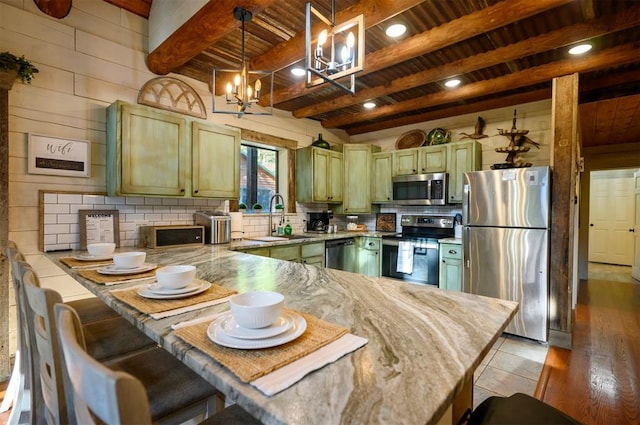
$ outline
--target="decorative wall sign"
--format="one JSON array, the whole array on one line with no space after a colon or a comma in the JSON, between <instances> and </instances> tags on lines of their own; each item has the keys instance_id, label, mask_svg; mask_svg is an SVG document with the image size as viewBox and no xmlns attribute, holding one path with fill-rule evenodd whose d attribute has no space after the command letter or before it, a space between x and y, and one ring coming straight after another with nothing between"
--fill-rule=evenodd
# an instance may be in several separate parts
<instances>
[{"instance_id":1,"label":"decorative wall sign","mask_svg":"<svg viewBox=\"0 0 640 425\"><path fill-rule=\"evenodd\" d=\"M111 242L115 243L119 248L119 214L118 210L79 210L80 226L80 249L85 250L88 243Z\"/></svg>"},{"instance_id":2,"label":"decorative wall sign","mask_svg":"<svg viewBox=\"0 0 640 425\"><path fill-rule=\"evenodd\" d=\"M67 139L33 134L29 134L28 147L28 173L33 174L40 174L85 177L90 177L91 173L90 166L90 142L81 140Z\"/></svg>"}]
</instances>

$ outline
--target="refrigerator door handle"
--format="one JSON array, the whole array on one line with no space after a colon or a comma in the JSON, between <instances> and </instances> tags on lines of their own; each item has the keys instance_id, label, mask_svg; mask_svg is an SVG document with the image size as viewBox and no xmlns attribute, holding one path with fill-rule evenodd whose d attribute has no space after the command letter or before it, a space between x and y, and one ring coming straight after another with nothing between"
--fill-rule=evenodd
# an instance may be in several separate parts
<instances>
[{"instance_id":1,"label":"refrigerator door handle","mask_svg":"<svg viewBox=\"0 0 640 425\"><path fill-rule=\"evenodd\" d=\"M468 184L464 184L463 187L463 194L462 217L462 221L463 225L468 225L469 223L469 217L468 213L469 203L470 189L470 185Z\"/></svg>"}]
</instances>

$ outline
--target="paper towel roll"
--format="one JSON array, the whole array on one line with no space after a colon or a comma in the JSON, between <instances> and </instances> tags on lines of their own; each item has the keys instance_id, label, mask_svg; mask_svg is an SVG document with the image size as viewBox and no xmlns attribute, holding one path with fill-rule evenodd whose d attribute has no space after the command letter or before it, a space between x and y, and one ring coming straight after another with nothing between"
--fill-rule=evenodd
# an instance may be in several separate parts
<instances>
[{"instance_id":1,"label":"paper towel roll","mask_svg":"<svg viewBox=\"0 0 640 425\"><path fill-rule=\"evenodd\" d=\"M230 212L229 215L230 215L231 235L231 239L242 239L244 234L243 227L243 212Z\"/></svg>"}]
</instances>

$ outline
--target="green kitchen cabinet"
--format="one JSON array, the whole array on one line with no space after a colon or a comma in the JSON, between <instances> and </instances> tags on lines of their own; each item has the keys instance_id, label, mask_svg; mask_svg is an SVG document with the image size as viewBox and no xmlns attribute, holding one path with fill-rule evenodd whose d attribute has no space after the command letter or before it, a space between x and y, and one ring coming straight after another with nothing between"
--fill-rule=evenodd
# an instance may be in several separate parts
<instances>
[{"instance_id":1,"label":"green kitchen cabinet","mask_svg":"<svg viewBox=\"0 0 640 425\"><path fill-rule=\"evenodd\" d=\"M296 150L296 171L297 201L302 202L342 203L343 198L343 153L316 147L311 146Z\"/></svg>"},{"instance_id":2,"label":"green kitchen cabinet","mask_svg":"<svg viewBox=\"0 0 640 425\"><path fill-rule=\"evenodd\" d=\"M409 149L397 150L393 152L393 176L405 175L418 174L418 149L416 148Z\"/></svg>"},{"instance_id":3,"label":"green kitchen cabinet","mask_svg":"<svg viewBox=\"0 0 640 425\"><path fill-rule=\"evenodd\" d=\"M141 195L186 196L190 175L187 171L189 167L189 152L188 129L186 120L177 115L144 106L127 104L123 102L117 102L109 106L107 113L107 191L110 196L125 195Z\"/></svg>"},{"instance_id":4,"label":"green kitchen cabinet","mask_svg":"<svg viewBox=\"0 0 640 425\"><path fill-rule=\"evenodd\" d=\"M381 258L382 254L382 240L378 237L370 237L358 237L356 244L357 245L356 258L357 263L356 272L362 274L374 277L378 277L381 276L381 268L382 262Z\"/></svg>"},{"instance_id":5,"label":"green kitchen cabinet","mask_svg":"<svg viewBox=\"0 0 640 425\"><path fill-rule=\"evenodd\" d=\"M420 173L430 173L445 172L447 167L447 145L438 145L436 146L430 146L418 149L418 166Z\"/></svg>"},{"instance_id":6,"label":"green kitchen cabinet","mask_svg":"<svg viewBox=\"0 0 640 425\"><path fill-rule=\"evenodd\" d=\"M110 196L157 196L187 198L197 197L227 199L239 199L240 132L217 126L169 112L142 105L135 105L118 101L107 108L107 159L106 163L107 191Z\"/></svg>"},{"instance_id":7,"label":"green kitchen cabinet","mask_svg":"<svg viewBox=\"0 0 640 425\"><path fill-rule=\"evenodd\" d=\"M441 243L439 249L440 256L439 279L439 288L454 291L462 291L462 250L460 244Z\"/></svg>"},{"instance_id":8,"label":"green kitchen cabinet","mask_svg":"<svg viewBox=\"0 0 640 425\"><path fill-rule=\"evenodd\" d=\"M442 172L446 171L447 163L447 145L439 145L437 146L431 146L393 151L393 176L429 173Z\"/></svg>"},{"instance_id":9,"label":"green kitchen cabinet","mask_svg":"<svg viewBox=\"0 0 640 425\"><path fill-rule=\"evenodd\" d=\"M225 127L193 122L192 127L192 197L202 197L232 199L238 199L240 194L240 134L236 131Z\"/></svg>"},{"instance_id":10,"label":"green kitchen cabinet","mask_svg":"<svg viewBox=\"0 0 640 425\"><path fill-rule=\"evenodd\" d=\"M241 249L240 252L283 260L301 263L320 267L324 267L325 263L325 246L323 241L318 242L282 244L277 246Z\"/></svg>"},{"instance_id":11,"label":"green kitchen cabinet","mask_svg":"<svg viewBox=\"0 0 640 425\"><path fill-rule=\"evenodd\" d=\"M343 152L344 176L343 195L343 200L342 204L333 208L334 213L341 214L369 214L377 211L379 207L372 205L371 192L371 182L373 178L372 159L372 154L380 150L378 146L372 145L350 144L346 144L342 146Z\"/></svg>"},{"instance_id":12,"label":"green kitchen cabinet","mask_svg":"<svg viewBox=\"0 0 640 425\"><path fill-rule=\"evenodd\" d=\"M393 161L393 153L391 152L372 153L372 165L373 175L371 181L371 203L381 203L390 202L393 196L392 187Z\"/></svg>"},{"instance_id":13,"label":"green kitchen cabinet","mask_svg":"<svg viewBox=\"0 0 640 425\"><path fill-rule=\"evenodd\" d=\"M447 171L449 176L448 195L448 203L462 203L463 197L463 176L465 172L479 170L481 167L481 145L476 141L471 141L467 142L462 142L452 143L447 145L448 152L447 153Z\"/></svg>"},{"instance_id":14,"label":"green kitchen cabinet","mask_svg":"<svg viewBox=\"0 0 640 425\"><path fill-rule=\"evenodd\" d=\"M304 244L300 246L300 260L302 263L319 267L325 267L325 247L324 242L316 242L314 243Z\"/></svg>"}]
</instances>

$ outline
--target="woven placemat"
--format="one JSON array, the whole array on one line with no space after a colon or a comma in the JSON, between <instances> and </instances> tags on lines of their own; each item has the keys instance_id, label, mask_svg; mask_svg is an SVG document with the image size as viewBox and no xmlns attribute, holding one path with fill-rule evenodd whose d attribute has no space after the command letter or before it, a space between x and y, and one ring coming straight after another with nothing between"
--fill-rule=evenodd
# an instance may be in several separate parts
<instances>
[{"instance_id":1,"label":"woven placemat","mask_svg":"<svg viewBox=\"0 0 640 425\"><path fill-rule=\"evenodd\" d=\"M207 329L211 322L206 322L176 330L175 334L189 344L203 352L227 368L243 382L250 382L286 365L334 341L349 331L344 327L329 323L313 316L300 312L284 309L300 315L307 321L307 328L301 336L293 341L276 347L256 350L246 350L227 348L214 343L207 337Z\"/></svg>"},{"instance_id":2,"label":"woven placemat","mask_svg":"<svg viewBox=\"0 0 640 425\"><path fill-rule=\"evenodd\" d=\"M64 257L59 260L68 267L73 268L99 267L100 266L113 264L112 260L87 261L83 261L75 259L71 257Z\"/></svg>"},{"instance_id":3,"label":"woven placemat","mask_svg":"<svg viewBox=\"0 0 640 425\"><path fill-rule=\"evenodd\" d=\"M141 296L137 293L141 286L120 290L112 290L111 293L114 297L122 301L143 313L150 314L163 312L215 300L229 296L237 293L237 291L226 288L216 284L212 284L210 288L204 292L193 296L177 299L149 299Z\"/></svg>"},{"instance_id":4,"label":"woven placemat","mask_svg":"<svg viewBox=\"0 0 640 425\"><path fill-rule=\"evenodd\" d=\"M108 285L111 284L124 282L151 278L155 277L156 268L146 272L126 275L105 275L100 273L96 270L82 270L78 271L78 274L87 279L95 283Z\"/></svg>"}]
</instances>

